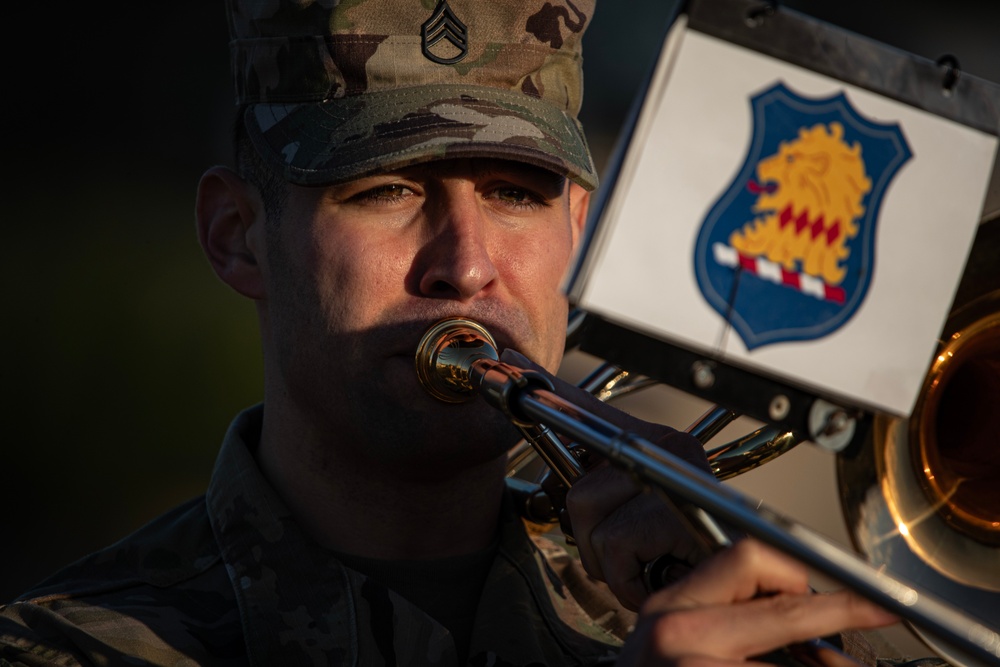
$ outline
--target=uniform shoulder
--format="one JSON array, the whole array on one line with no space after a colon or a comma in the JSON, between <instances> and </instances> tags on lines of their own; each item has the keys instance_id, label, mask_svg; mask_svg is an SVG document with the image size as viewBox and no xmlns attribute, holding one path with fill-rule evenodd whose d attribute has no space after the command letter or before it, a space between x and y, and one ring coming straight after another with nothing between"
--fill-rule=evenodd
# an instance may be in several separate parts
<instances>
[{"instance_id":1,"label":"uniform shoulder","mask_svg":"<svg viewBox=\"0 0 1000 667\"><path fill-rule=\"evenodd\" d=\"M204 496L191 500L163 514L114 544L80 559L53 574L19 597L18 601L42 602L48 599L100 594L135 585L169 586L198 575L220 560L220 556L207 515Z\"/></svg>"},{"instance_id":2,"label":"uniform shoulder","mask_svg":"<svg viewBox=\"0 0 1000 667\"><path fill-rule=\"evenodd\" d=\"M202 498L197 498L171 510L120 541L63 568L9 604L0 606L0 665L43 665L118 664L139 658L154 664L192 655L235 655L240 648L238 615Z\"/></svg>"}]
</instances>

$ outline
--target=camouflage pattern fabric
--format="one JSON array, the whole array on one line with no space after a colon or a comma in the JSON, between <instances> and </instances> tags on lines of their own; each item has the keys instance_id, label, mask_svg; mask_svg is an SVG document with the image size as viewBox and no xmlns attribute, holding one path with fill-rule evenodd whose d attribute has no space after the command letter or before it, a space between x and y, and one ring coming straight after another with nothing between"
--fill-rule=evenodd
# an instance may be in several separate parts
<instances>
[{"instance_id":1,"label":"camouflage pattern fabric","mask_svg":"<svg viewBox=\"0 0 1000 667\"><path fill-rule=\"evenodd\" d=\"M402 597L346 567L306 536L260 473L249 450L258 442L262 410L258 405L237 417L227 434L207 494L178 507L117 544L73 564L11 604L0 607L0 665L458 665L454 645L446 629ZM574 563L558 546L527 535L521 520L508 510L500 528L500 544L481 597L471 641L468 665L592 665L613 663L621 636L634 617L614 604L594 606L594 600L608 595L602 585L577 575L569 586L558 573ZM586 612L572 593L588 598Z\"/></svg>"},{"instance_id":2,"label":"camouflage pattern fabric","mask_svg":"<svg viewBox=\"0 0 1000 667\"><path fill-rule=\"evenodd\" d=\"M379 171L447 157L491 157L528 162L564 174L589 189L597 187L597 175L577 116L583 95L581 38L592 16L596 0L524 0L520 1L440 0L227 0L236 103L247 106L244 119L251 141L266 160L290 182L307 185L335 183Z\"/></svg>"}]
</instances>

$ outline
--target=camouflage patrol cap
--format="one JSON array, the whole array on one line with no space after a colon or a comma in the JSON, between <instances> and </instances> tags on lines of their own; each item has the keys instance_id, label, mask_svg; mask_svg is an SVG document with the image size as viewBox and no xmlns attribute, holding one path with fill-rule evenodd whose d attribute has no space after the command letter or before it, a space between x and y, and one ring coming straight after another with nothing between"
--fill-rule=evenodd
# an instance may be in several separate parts
<instances>
[{"instance_id":1,"label":"camouflage patrol cap","mask_svg":"<svg viewBox=\"0 0 1000 667\"><path fill-rule=\"evenodd\" d=\"M288 181L302 185L331 184L380 171L447 157L490 157L517 160L554 170L593 190L598 180L581 126L576 117L582 100L581 39L597 0L226 0L231 34L231 52L237 104L247 106L244 119L248 134L258 151Z\"/></svg>"}]
</instances>

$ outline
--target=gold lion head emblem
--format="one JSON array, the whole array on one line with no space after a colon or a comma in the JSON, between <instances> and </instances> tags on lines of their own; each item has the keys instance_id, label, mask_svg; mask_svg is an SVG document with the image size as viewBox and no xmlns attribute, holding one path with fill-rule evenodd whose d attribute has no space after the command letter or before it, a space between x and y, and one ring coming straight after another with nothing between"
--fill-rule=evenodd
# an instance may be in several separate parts
<instances>
[{"instance_id":1,"label":"gold lion head emblem","mask_svg":"<svg viewBox=\"0 0 1000 667\"><path fill-rule=\"evenodd\" d=\"M843 127L839 122L800 129L796 139L781 143L777 153L760 160L756 170L757 181L749 185L759 196L753 208L756 217L730 235L730 244L744 255L751 257L763 257L791 271L798 271L821 278L829 285L838 285L846 274L840 263L851 254L846 242L858 233L857 220L865 211L862 201L871 188L871 181L866 175L860 144L848 145L843 139Z\"/></svg>"}]
</instances>

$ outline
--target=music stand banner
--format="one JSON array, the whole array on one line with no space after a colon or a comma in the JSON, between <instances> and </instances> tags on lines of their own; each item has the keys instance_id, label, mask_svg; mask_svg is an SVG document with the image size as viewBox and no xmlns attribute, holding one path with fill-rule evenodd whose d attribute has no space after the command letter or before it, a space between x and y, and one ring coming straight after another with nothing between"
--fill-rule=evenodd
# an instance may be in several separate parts
<instances>
[{"instance_id":1,"label":"music stand banner","mask_svg":"<svg viewBox=\"0 0 1000 667\"><path fill-rule=\"evenodd\" d=\"M942 79L906 75L928 70L917 58L799 15L762 16L783 38L763 41L791 46L766 53L729 36L753 32L743 24L750 3L729 1L712 4L696 21L683 12L670 29L621 159L592 215L592 232L568 289L573 304L621 327L851 405L905 415L911 411L954 296L981 216L997 152L997 87L976 81L973 99L994 101L972 112ZM813 36L800 58L795 53L803 35ZM732 11L736 21L713 23L714 17ZM826 60L809 50L825 43Z\"/></svg>"}]
</instances>

